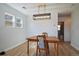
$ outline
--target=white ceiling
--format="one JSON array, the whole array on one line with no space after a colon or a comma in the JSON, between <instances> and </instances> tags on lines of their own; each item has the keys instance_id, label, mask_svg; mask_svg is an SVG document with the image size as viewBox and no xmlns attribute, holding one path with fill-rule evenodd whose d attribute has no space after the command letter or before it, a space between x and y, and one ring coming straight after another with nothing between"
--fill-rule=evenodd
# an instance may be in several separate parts
<instances>
[{"instance_id":1,"label":"white ceiling","mask_svg":"<svg viewBox=\"0 0 79 59\"><path fill-rule=\"evenodd\" d=\"M49 6L54 7L70 7L76 4L68 3L7 3L8 5L16 9L26 15L28 9L31 9L38 8L39 5L46 5L46 7L51 7ZM23 8L24 7L26 8Z\"/></svg>"}]
</instances>

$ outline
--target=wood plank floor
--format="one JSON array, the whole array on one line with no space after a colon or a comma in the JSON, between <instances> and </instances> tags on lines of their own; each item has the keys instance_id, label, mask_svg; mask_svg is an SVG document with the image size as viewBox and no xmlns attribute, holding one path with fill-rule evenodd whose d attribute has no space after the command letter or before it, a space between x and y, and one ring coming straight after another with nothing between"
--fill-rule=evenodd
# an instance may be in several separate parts
<instances>
[{"instance_id":1,"label":"wood plank floor","mask_svg":"<svg viewBox=\"0 0 79 59\"><path fill-rule=\"evenodd\" d=\"M75 50L70 44L70 43L65 42L61 42L59 45L59 56L79 56L79 51ZM3 56L27 56L27 42L24 43L17 47L8 51L5 52L7 53ZM35 56L36 52L36 43L34 43L30 42L30 56ZM50 50L49 48L50 52L50 56L55 56L54 51L53 44L51 43L49 44Z\"/></svg>"}]
</instances>

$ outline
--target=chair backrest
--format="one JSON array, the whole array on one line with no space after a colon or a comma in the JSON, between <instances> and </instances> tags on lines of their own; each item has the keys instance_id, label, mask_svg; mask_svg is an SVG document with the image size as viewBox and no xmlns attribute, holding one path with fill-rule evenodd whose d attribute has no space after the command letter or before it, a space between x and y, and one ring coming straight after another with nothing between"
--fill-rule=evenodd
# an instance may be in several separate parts
<instances>
[{"instance_id":1,"label":"chair backrest","mask_svg":"<svg viewBox=\"0 0 79 59\"><path fill-rule=\"evenodd\" d=\"M46 32L41 33L46 36L48 36L48 33Z\"/></svg>"},{"instance_id":2,"label":"chair backrest","mask_svg":"<svg viewBox=\"0 0 79 59\"><path fill-rule=\"evenodd\" d=\"M46 36L44 35L37 35L37 41L38 39L37 44L37 46L40 48L45 48L46 44Z\"/></svg>"}]
</instances>

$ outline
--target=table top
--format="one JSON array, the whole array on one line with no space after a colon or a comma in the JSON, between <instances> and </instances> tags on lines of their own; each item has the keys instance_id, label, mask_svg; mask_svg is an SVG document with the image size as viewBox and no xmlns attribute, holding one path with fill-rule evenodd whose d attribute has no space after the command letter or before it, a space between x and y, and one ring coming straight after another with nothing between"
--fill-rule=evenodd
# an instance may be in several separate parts
<instances>
[{"instance_id":1,"label":"table top","mask_svg":"<svg viewBox=\"0 0 79 59\"><path fill-rule=\"evenodd\" d=\"M48 36L47 38L46 36L46 40L50 43L53 43L61 41L59 39L53 36ZM28 41L37 41L37 37L36 36L32 36L26 39L30 40Z\"/></svg>"}]
</instances>

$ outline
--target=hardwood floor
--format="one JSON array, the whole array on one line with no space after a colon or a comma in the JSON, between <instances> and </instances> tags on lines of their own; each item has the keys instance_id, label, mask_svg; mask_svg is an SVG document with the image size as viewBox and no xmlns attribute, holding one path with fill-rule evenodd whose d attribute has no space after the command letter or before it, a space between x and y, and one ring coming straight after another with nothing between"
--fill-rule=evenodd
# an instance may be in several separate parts
<instances>
[{"instance_id":1,"label":"hardwood floor","mask_svg":"<svg viewBox=\"0 0 79 59\"><path fill-rule=\"evenodd\" d=\"M70 43L65 42L61 42L59 45L59 56L79 56L79 51L75 50L70 44ZM21 45L15 48L8 51L5 52L7 53L3 56L27 56L27 42L26 42ZM30 42L30 56L35 56L36 54L36 43L34 43ZM53 44L51 42L49 45L50 50L49 48L50 52L50 56L54 56L55 55L54 52ZM42 54L43 54L43 53L42 52Z\"/></svg>"}]
</instances>

